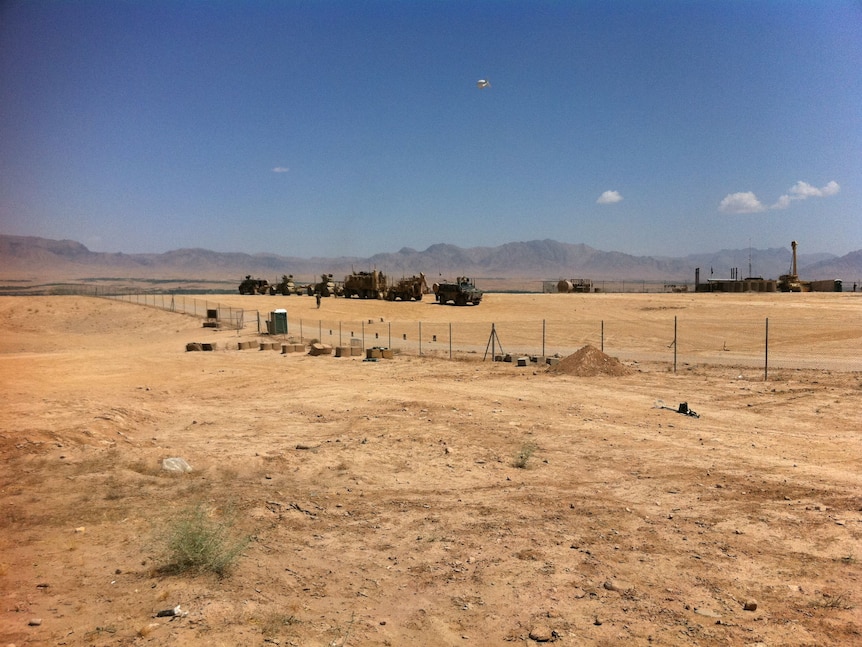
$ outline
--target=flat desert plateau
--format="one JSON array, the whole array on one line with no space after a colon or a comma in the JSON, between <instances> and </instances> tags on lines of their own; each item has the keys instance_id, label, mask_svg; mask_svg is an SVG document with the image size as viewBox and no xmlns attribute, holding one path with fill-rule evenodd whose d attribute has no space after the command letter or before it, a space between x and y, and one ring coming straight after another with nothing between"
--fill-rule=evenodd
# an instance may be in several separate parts
<instances>
[{"instance_id":1,"label":"flat desert plateau","mask_svg":"<svg viewBox=\"0 0 862 647\"><path fill-rule=\"evenodd\" d=\"M326 343L341 320L406 327L423 320L429 331L474 330L451 359L444 345L400 349L391 360L238 350L239 341L264 339L253 326L237 330L203 328L202 319L134 304L82 296L0 297L0 645L340 646L563 645L862 645L862 294L491 295L477 307L325 299L319 311L310 297L210 297L248 310L288 309L290 325L303 318L305 342L319 329ZM242 549L223 574L172 569L174 555L165 544L192 509ZM482 361L492 321L503 345L535 343L546 320L565 370L550 371L545 365ZM766 376L757 339L767 317L772 364ZM184 458L192 471L172 474L161 467L170 456ZM680 317L679 365L673 371L673 325ZM189 342L216 343L213 352L186 352ZM562 330L580 330L584 320L591 324L561 344ZM700 417L677 412L683 401Z\"/></svg>"}]
</instances>

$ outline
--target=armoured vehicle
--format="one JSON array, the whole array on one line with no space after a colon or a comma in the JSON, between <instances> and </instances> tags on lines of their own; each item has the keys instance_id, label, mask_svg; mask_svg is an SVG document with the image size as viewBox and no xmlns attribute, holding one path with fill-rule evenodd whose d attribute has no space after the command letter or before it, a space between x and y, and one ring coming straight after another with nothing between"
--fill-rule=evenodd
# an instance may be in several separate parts
<instances>
[{"instance_id":1,"label":"armoured vehicle","mask_svg":"<svg viewBox=\"0 0 862 647\"><path fill-rule=\"evenodd\" d=\"M333 274L322 274L320 282L308 285L306 289L309 296L313 296L319 293L321 297L338 296L338 289L333 279Z\"/></svg>"},{"instance_id":2,"label":"armoured vehicle","mask_svg":"<svg viewBox=\"0 0 862 647\"><path fill-rule=\"evenodd\" d=\"M271 286L271 294L280 294L286 296L298 293L296 287L294 280L293 275L283 275L279 283Z\"/></svg>"},{"instance_id":3,"label":"armoured vehicle","mask_svg":"<svg viewBox=\"0 0 862 647\"><path fill-rule=\"evenodd\" d=\"M384 274L376 269L370 272L355 272L345 277L343 288L343 295L348 298L355 297L366 299L383 299L387 292L387 280Z\"/></svg>"},{"instance_id":4,"label":"armoured vehicle","mask_svg":"<svg viewBox=\"0 0 862 647\"><path fill-rule=\"evenodd\" d=\"M401 279L389 287L386 294L386 298L391 301L399 299L403 301L415 300L420 301L424 294L428 293L428 287L424 273L420 273L419 275Z\"/></svg>"},{"instance_id":5,"label":"armoured vehicle","mask_svg":"<svg viewBox=\"0 0 862 647\"><path fill-rule=\"evenodd\" d=\"M268 292L269 286L268 282L264 279L252 279L250 275L246 275L245 279L239 284L239 293L244 295L265 294Z\"/></svg>"},{"instance_id":6,"label":"armoured vehicle","mask_svg":"<svg viewBox=\"0 0 862 647\"><path fill-rule=\"evenodd\" d=\"M481 301L483 294L482 290L478 289L472 279L468 277L458 277L454 283L435 283L433 287L436 297L437 302L441 304L452 302L456 305L461 306L469 304L478 305Z\"/></svg>"}]
</instances>

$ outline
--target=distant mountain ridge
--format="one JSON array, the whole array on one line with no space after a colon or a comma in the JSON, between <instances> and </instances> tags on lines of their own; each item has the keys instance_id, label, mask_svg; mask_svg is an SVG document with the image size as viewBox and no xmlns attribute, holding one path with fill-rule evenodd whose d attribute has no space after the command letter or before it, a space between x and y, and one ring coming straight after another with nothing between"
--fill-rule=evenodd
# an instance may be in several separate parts
<instances>
[{"instance_id":1,"label":"distant mountain ridge","mask_svg":"<svg viewBox=\"0 0 862 647\"><path fill-rule=\"evenodd\" d=\"M248 274L274 280L287 273L302 278L330 272L339 278L353 271L380 269L391 276L412 275L421 271L430 277L464 275L489 278L516 278L554 280L560 278L589 278L595 280L633 280L691 282L698 267L703 281L709 278L729 278L734 267L739 278L750 275L775 278L790 271L791 251L785 248L724 250L709 254L694 254L682 257L635 256L615 251L601 251L583 244L562 243L550 239L507 243L499 246L463 248L445 243L433 244L423 251L405 247L394 253L379 253L370 257L302 258L270 254L227 253L195 248L174 250L158 254L134 254L93 252L77 241L0 235L0 278L78 279L100 277L174 278L185 277L236 280ZM858 280L862 275L862 249L840 257L828 254L798 254L798 274L805 280L829 279Z\"/></svg>"}]
</instances>

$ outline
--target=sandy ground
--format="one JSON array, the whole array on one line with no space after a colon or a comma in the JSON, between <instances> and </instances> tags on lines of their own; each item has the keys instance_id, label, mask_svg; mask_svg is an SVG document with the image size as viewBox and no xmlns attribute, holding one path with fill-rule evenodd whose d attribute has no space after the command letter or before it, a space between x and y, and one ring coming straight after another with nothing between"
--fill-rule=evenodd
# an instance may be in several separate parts
<instances>
[{"instance_id":1,"label":"sandy ground","mask_svg":"<svg viewBox=\"0 0 862 647\"><path fill-rule=\"evenodd\" d=\"M0 645L532 645L839 645L862 644L862 446L861 299L848 295L606 295L593 299L563 295L491 295L476 309L327 299L318 312L312 299L292 297L288 311L312 331L343 321L474 325L473 350L448 359L446 349L426 348L423 358L407 348L385 361L235 349L240 340L262 339L251 332L204 329L199 319L129 304L81 297L0 297ZM588 320L590 332L555 337L555 351L567 356L588 343L598 346L594 322L607 321L606 353L623 360L624 371L600 369L595 377L481 360L490 321L500 323L502 341L527 351L541 320L572 330ZM230 535L249 539L227 576L169 572L163 541L185 509L200 504L215 523L235 517ZM813 368L774 368L766 381L755 360L734 364L733 326L751 326L754 342L740 357L754 357L762 318L775 322L776 354ZM668 316L705 331L687 341L679 372L670 370ZM160 469L165 457L183 457L193 470L179 476ZM247 308L285 307L268 297L236 297ZM216 352L185 352L193 341L216 342ZM179 605L185 615L159 618L156 613ZM683 401L701 417L676 412Z\"/></svg>"}]
</instances>

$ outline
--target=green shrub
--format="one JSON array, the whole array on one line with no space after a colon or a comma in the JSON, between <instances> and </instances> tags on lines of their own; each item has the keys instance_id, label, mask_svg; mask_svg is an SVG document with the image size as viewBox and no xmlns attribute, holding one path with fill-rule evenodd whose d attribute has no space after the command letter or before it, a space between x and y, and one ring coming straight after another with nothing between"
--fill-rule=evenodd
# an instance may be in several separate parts
<instances>
[{"instance_id":1,"label":"green shrub","mask_svg":"<svg viewBox=\"0 0 862 647\"><path fill-rule=\"evenodd\" d=\"M202 504L197 504L182 511L170 522L165 538L168 562L165 570L176 573L193 572L210 572L222 576L226 575L249 543L248 536L237 536L233 534L234 517L229 514L220 519L213 518Z\"/></svg>"}]
</instances>

